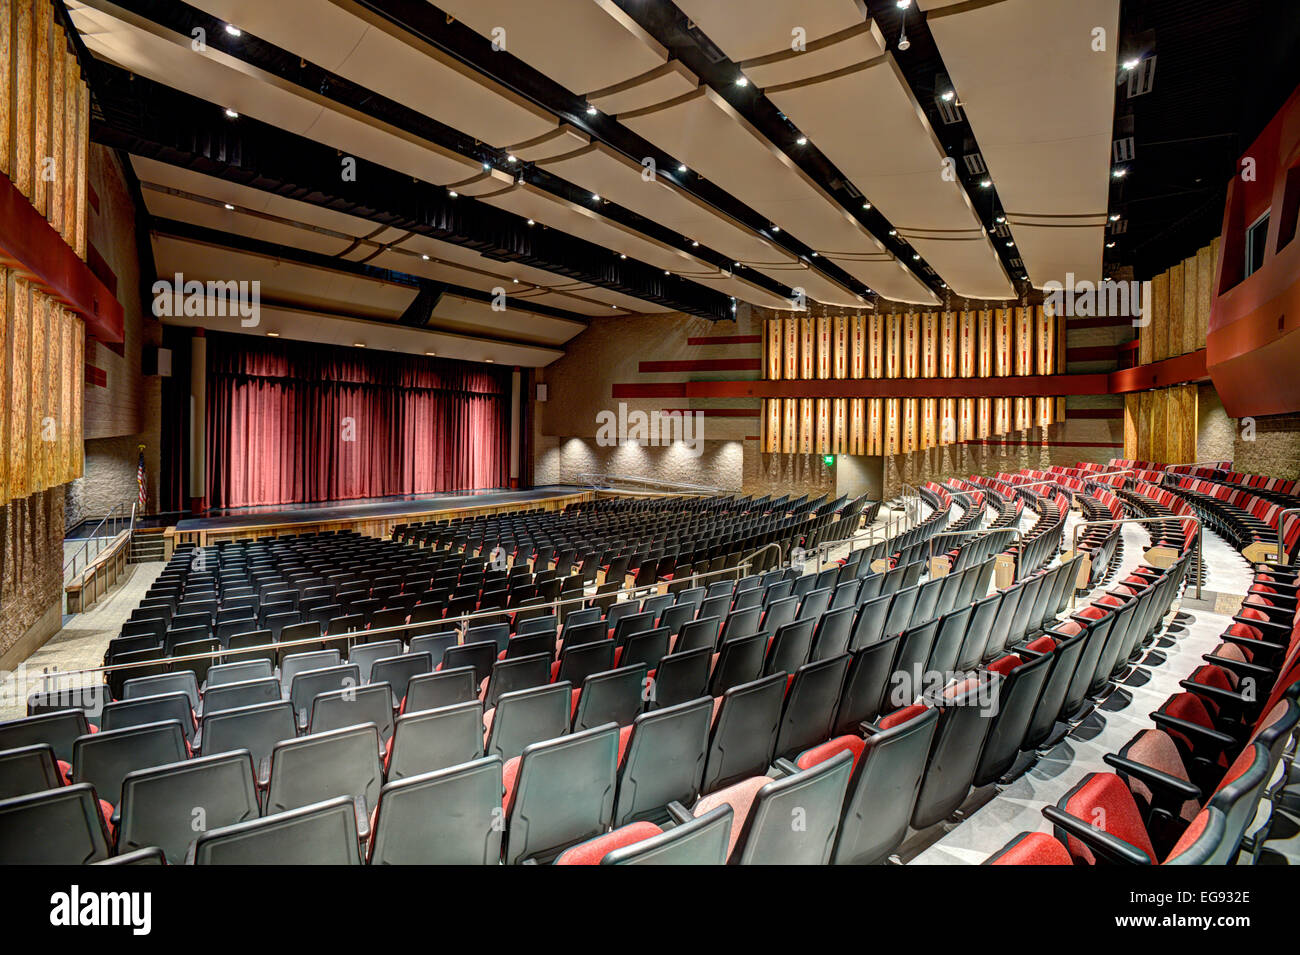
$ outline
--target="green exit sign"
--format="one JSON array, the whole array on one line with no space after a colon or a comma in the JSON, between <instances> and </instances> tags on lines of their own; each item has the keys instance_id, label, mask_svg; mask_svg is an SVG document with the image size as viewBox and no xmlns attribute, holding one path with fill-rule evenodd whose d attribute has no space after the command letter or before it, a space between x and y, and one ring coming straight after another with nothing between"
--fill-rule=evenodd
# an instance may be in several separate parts
<instances>
[{"instance_id":1,"label":"green exit sign","mask_svg":"<svg viewBox=\"0 0 1300 955\"><path fill-rule=\"evenodd\" d=\"M830 467L834 465L835 461L834 455L826 454L828 455L823 455L823 462L825 466Z\"/></svg>"}]
</instances>

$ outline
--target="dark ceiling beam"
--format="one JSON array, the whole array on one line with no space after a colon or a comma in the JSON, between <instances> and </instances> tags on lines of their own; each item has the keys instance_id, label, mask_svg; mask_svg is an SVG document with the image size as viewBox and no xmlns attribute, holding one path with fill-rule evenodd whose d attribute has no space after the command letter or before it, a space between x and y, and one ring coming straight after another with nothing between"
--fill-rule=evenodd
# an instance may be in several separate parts
<instances>
[{"instance_id":1,"label":"dark ceiling beam","mask_svg":"<svg viewBox=\"0 0 1300 955\"><path fill-rule=\"evenodd\" d=\"M777 234L769 230L772 222L725 191L725 185L709 182L691 172L677 173L678 160L603 113L588 117L584 100L505 50L493 51L490 40L456 20L426 0L357 0L399 28L537 104L584 133L638 162L652 157L659 175L798 257L806 265L863 296L875 294L866 285L823 257L813 257L814 249L783 230ZM686 21L671 3L618 3L622 8L704 81L712 71L706 56L694 54L694 39L688 42L670 31L656 32L662 16L675 15L682 25ZM789 128L782 120L777 127L771 112L755 118L749 110L741 110L770 139L777 128ZM820 169L813 176L838 197L848 195L847 190L826 185L841 176L829 177ZM767 285L753 268L743 269L744 280ZM850 199L846 208L855 216L860 210L861 200ZM731 268L729 259L722 257L712 261L721 267ZM792 292L782 285L779 294L789 298ZM939 283L922 275L922 281Z\"/></svg>"},{"instance_id":2,"label":"dark ceiling beam","mask_svg":"<svg viewBox=\"0 0 1300 955\"><path fill-rule=\"evenodd\" d=\"M529 184L579 206L589 206L590 191L525 162L509 163L507 154L405 105L342 77L246 31L236 38L225 31L224 22L178 0L116 0L122 8L187 38L197 28L203 30L207 45L303 89L374 118L446 150L463 156L479 164L509 171L514 176L523 175ZM602 199L600 215L724 270L733 269L729 256L707 247L693 245L694 237L685 236L618 204ZM783 284L750 269L745 279L787 299L794 293Z\"/></svg>"},{"instance_id":3,"label":"dark ceiling beam","mask_svg":"<svg viewBox=\"0 0 1300 955\"><path fill-rule=\"evenodd\" d=\"M220 247L315 268L351 275L358 278L406 287L424 292L428 290L437 291L433 303L444 293L491 304L495 299L491 293L468 287L440 282L392 269L383 268L280 244L170 219L154 218L150 228L158 234ZM588 316L524 299L506 297L506 308L587 324Z\"/></svg>"},{"instance_id":4,"label":"dark ceiling beam","mask_svg":"<svg viewBox=\"0 0 1300 955\"><path fill-rule=\"evenodd\" d=\"M97 107L92 120L92 139L104 145L386 225L471 248L497 260L518 262L690 314L715 320L733 318L731 297L639 262L611 257L607 249L556 230L528 226L523 218L466 197L451 198L446 190L358 157L355 181L344 181L339 173L339 153L335 149L245 116L228 120L222 107L97 61L92 77Z\"/></svg>"}]
</instances>

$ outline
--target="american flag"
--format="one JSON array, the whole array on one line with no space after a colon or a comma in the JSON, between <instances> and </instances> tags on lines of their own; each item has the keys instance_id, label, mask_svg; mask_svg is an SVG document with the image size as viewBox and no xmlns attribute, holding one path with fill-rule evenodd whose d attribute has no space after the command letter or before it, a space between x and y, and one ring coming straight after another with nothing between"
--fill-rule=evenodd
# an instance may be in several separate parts
<instances>
[{"instance_id":1,"label":"american flag","mask_svg":"<svg viewBox=\"0 0 1300 955\"><path fill-rule=\"evenodd\" d=\"M140 446L139 450L137 476L138 490L138 503L141 510L145 508L148 499L147 484L144 453L144 446Z\"/></svg>"}]
</instances>

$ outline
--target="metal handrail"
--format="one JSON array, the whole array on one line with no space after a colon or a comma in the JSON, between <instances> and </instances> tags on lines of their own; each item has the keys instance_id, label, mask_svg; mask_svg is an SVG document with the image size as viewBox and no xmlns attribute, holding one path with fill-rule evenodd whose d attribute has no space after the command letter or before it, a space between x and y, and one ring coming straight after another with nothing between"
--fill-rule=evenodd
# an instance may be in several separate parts
<instances>
[{"instance_id":1,"label":"metal handrail","mask_svg":"<svg viewBox=\"0 0 1300 955\"><path fill-rule=\"evenodd\" d=\"M1300 507L1285 509L1278 514L1277 519L1277 563L1281 566L1290 566L1290 562L1283 547L1283 521L1286 515L1291 514L1300 515Z\"/></svg>"},{"instance_id":2,"label":"metal handrail","mask_svg":"<svg viewBox=\"0 0 1300 955\"><path fill-rule=\"evenodd\" d=\"M577 484L595 489L615 490L609 482L614 481L660 487L686 491L693 493L720 494L724 489L717 487L678 482L673 482L629 475L591 472L582 472L577 475Z\"/></svg>"},{"instance_id":3,"label":"metal handrail","mask_svg":"<svg viewBox=\"0 0 1300 955\"><path fill-rule=\"evenodd\" d=\"M1090 526L1112 526L1126 524L1143 524L1161 522L1189 520L1195 522L1197 529L1196 552L1197 565L1196 586L1196 600L1202 599L1201 578L1203 571L1203 551L1202 522L1198 516L1190 515L1173 515L1090 521L1079 522L1073 528L1071 553L1078 555L1079 529ZM1072 592L1071 607L1075 605L1075 596Z\"/></svg>"},{"instance_id":4,"label":"metal handrail","mask_svg":"<svg viewBox=\"0 0 1300 955\"><path fill-rule=\"evenodd\" d=\"M88 552L91 543L100 539L98 532L116 514L120 511L125 512L125 502L113 506L94 528L81 548L74 554L72 558L63 564L63 579L67 581L69 566L73 569L74 574L78 559ZM103 549L101 545L96 551L96 556ZM132 524L134 515L134 505L133 503ZM85 564L89 563L88 556ZM119 517L119 521L123 519Z\"/></svg>"},{"instance_id":5,"label":"metal handrail","mask_svg":"<svg viewBox=\"0 0 1300 955\"><path fill-rule=\"evenodd\" d=\"M1090 473L1087 477L1075 479L1080 480L1094 480L1097 478L1117 475L1122 474L1128 474L1132 475L1138 473L1133 469L1118 470L1106 472ZM1059 487L1059 481L1055 479L1049 479L1025 484L1018 484L1008 485L1014 488L1030 488L1049 484ZM1073 478L1075 475L1060 475L1060 477Z\"/></svg>"},{"instance_id":6,"label":"metal handrail","mask_svg":"<svg viewBox=\"0 0 1300 955\"><path fill-rule=\"evenodd\" d=\"M412 628L445 625L450 627L486 617L498 617L511 610L501 609L475 612L441 620L414 622L376 629L324 635L251 647L228 648L154 660L62 671L46 671L43 677L46 681L84 674L99 674L145 668L180 662L187 662L224 657L239 657L261 651L278 651L289 648L349 640L362 633L368 642L374 642L374 638L404 633ZM612 597L616 601L621 596L644 592L649 585L633 586L602 594L587 594L511 609L515 611L557 607ZM673 583L729 574L739 574L752 566L752 560L746 559L734 566L675 579ZM778 541L752 552L750 558L772 546L780 546Z\"/></svg>"}]
</instances>

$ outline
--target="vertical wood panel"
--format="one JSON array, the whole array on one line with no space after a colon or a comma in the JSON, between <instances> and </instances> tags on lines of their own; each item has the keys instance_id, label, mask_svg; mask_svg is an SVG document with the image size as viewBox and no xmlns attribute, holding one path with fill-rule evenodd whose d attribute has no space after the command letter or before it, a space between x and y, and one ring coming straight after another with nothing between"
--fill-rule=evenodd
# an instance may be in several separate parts
<instances>
[{"instance_id":1,"label":"vertical wood panel","mask_svg":"<svg viewBox=\"0 0 1300 955\"><path fill-rule=\"evenodd\" d=\"M1163 343L1163 351L1157 355L1157 359L1172 357L1180 353L1183 337L1183 321L1184 317L1183 298L1185 285L1183 263L1179 262L1169 270L1169 310L1166 334ZM1158 334L1157 345L1161 345L1161 339Z\"/></svg>"},{"instance_id":2,"label":"vertical wood panel","mask_svg":"<svg viewBox=\"0 0 1300 955\"><path fill-rule=\"evenodd\" d=\"M1199 333L1198 325L1199 293L1199 271L1197 257L1193 256L1185 260L1183 264L1184 281L1182 335L1178 354L1185 354L1196 350L1200 347L1197 337Z\"/></svg>"},{"instance_id":3,"label":"vertical wood panel","mask_svg":"<svg viewBox=\"0 0 1300 955\"><path fill-rule=\"evenodd\" d=\"M11 84L13 67L11 34L12 30L13 0L0 0L0 174L11 176L11 101L12 93ZM0 500L7 500L4 494L0 491Z\"/></svg>"}]
</instances>

